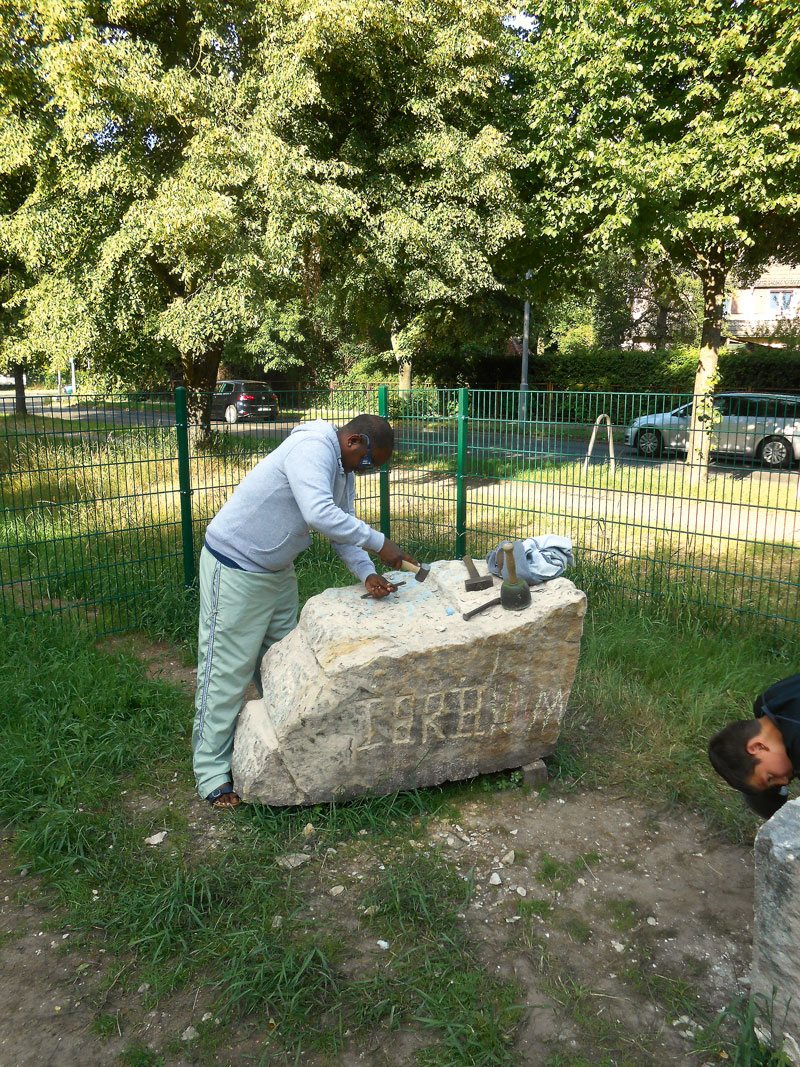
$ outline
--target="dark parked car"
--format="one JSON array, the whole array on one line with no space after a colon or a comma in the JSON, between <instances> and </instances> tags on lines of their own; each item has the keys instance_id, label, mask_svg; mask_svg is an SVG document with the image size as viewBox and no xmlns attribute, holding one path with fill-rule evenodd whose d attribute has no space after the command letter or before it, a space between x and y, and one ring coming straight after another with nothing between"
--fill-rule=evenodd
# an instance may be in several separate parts
<instances>
[{"instance_id":1,"label":"dark parked car","mask_svg":"<svg viewBox=\"0 0 800 1067\"><path fill-rule=\"evenodd\" d=\"M226 380L218 382L211 404L211 419L223 419L230 424L234 424L241 419L276 419L279 411L278 399L269 383L249 380Z\"/></svg>"}]
</instances>

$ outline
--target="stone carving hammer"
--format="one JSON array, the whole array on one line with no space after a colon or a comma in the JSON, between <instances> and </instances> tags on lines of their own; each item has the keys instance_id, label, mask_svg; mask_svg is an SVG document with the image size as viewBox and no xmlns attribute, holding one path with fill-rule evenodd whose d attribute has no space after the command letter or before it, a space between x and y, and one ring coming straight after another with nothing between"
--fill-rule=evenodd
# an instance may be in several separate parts
<instances>
[{"instance_id":1,"label":"stone carving hammer","mask_svg":"<svg viewBox=\"0 0 800 1067\"><path fill-rule=\"evenodd\" d=\"M531 604L531 594L528 586L524 579L517 578L515 564L513 556L513 545L509 542L504 542L499 549L505 553L509 578L503 581L500 590L500 596L484 603L480 606L463 614L463 619L468 619L482 611L502 603L504 610L520 610Z\"/></svg>"},{"instance_id":2,"label":"stone carving hammer","mask_svg":"<svg viewBox=\"0 0 800 1067\"><path fill-rule=\"evenodd\" d=\"M399 570L403 571L413 573L417 582L424 582L430 572L430 567L423 564L418 565L402 560Z\"/></svg>"},{"instance_id":3,"label":"stone carving hammer","mask_svg":"<svg viewBox=\"0 0 800 1067\"><path fill-rule=\"evenodd\" d=\"M493 579L491 573L484 576L479 575L473 560L470 556L464 555L463 560L469 574L469 578L465 580L465 590L468 591L480 590L493 587Z\"/></svg>"},{"instance_id":4,"label":"stone carving hammer","mask_svg":"<svg viewBox=\"0 0 800 1067\"><path fill-rule=\"evenodd\" d=\"M505 552L508 578L502 582L500 594L503 607L508 610L521 610L530 604L532 599L530 589L525 580L517 577L512 542L504 542L499 548Z\"/></svg>"}]
</instances>

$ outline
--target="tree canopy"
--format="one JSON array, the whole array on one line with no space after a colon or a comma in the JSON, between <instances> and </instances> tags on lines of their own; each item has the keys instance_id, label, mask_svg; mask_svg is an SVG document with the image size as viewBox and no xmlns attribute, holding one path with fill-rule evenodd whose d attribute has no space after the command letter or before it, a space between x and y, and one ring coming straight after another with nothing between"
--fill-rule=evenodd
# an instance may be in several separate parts
<instances>
[{"instance_id":1,"label":"tree canopy","mask_svg":"<svg viewBox=\"0 0 800 1067\"><path fill-rule=\"evenodd\" d=\"M394 354L401 371L457 359L462 343L511 329L514 302L530 296L544 323L547 306L572 285L589 289L599 274L619 276L623 301L594 300L604 339L620 339L639 279L663 315L687 302L675 280L690 270L702 285L705 312L697 392L712 388L726 282L735 272L745 278L772 256L800 260L800 14L785 0L542 0L527 19L509 20L510 8L493 0L158 0L0 0L0 360L58 365L81 358L133 385L183 380L197 397L212 388L221 360L284 369L338 356L360 342ZM203 422L208 412L198 398L193 417Z\"/></svg>"},{"instance_id":2,"label":"tree canopy","mask_svg":"<svg viewBox=\"0 0 800 1067\"><path fill-rule=\"evenodd\" d=\"M704 395L713 385L720 339L725 284L732 271L744 276L772 257L800 258L800 91L800 11L784 0L544 0L536 8L536 22L527 58L531 68L530 121L534 136L529 163L546 177L537 201L540 229L579 236L582 246L592 252L620 246L643 251L655 241L674 265L691 270L702 283L704 307L703 328L696 392Z\"/></svg>"},{"instance_id":3,"label":"tree canopy","mask_svg":"<svg viewBox=\"0 0 800 1067\"><path fill-rule=\"evenodd\" d=\"M269 128L326 177L325 211L310 215L305 234L305 300L312 319L337 333L353 330L374 338L378 347L393 349L400 369L408 372L415 354L423 350L441 319L455 308L465 309L503 289L496 268L510 242L524 232L513 175L521 160L509 134L513 106L506 81L516 59L516 38L503 23L504 7L486 0L412 0L401 5L384 0L363 3L306 2L302 18L287 19L269 48L270 75L265 106ZM294 65L292 80L284 75Z\"/></svg>"},{"instance_id":4,"label":"tree canopy","mask_svg":"<svg viewBox=\"0 0 800 1067\"><path fill-rule=\"evenodd\" d=\"M14 4L0 0L0 369L12 371L17 381L18 411L24 411L24 394L21 389L23 371L38 364L28 345L22 323L26 292L35 283L35 276L28 264L28 249L16 231L15 218L34 189L41 172L47 165L47 153L43 150L52 131L45 112L45 88L36 65L37 53L41 40L38 26Z\"/></svg>"},{"instance_id":5,"label":"tree canopy","mask_svg":"<svg viewBox=\"0 0 800 1067\"><path fill-rule=\"evenodd\" d=\"M343 330L346 322L400 341L402 362L409 363L425 316L501 287L492 267L509 236L522 233L512 184L513 148L498 124L513 35L504 26L499 5L442 0L306 2L226 3L32 0L27 22L40 28L38 41L26 41L24 65L33 66L46 87L51 136L40 152L52 159L17 206L11 230L15 245L41 280L25 296L29 347L84 354L127 379L157 377L171 358L191 390L211 389L222 356L256 355L265 367L299 364L314 331Z\"/></svg>"}]
</instances>

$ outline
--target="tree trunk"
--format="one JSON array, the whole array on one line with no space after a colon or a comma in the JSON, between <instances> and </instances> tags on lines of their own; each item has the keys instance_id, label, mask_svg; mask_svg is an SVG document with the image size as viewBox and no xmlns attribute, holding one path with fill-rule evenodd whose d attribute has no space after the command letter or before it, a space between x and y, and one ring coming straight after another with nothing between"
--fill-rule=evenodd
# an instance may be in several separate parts
<instances>
[{"instance_id":1,"label":"tree trunk","mask_svg":"<svg viewBox=\"0 0 800 1067\"><path fill-rule=\"evenodd\" d=\"M398 388L401 398L408 398L412 387L412 361L410 356L403 351L398 324L394 323L391 334L391 346L398 365Z\"/></svg>"},{"instance_id":2,"label":"tree trunk","mask_svg":"<svg viewBox=\"0 0 800 1067\"><path fill-rule=\"evenodd\" d=\"M714 427L714 410L712 404L712 397L718 381L718 360L722 339L723 304L727 271L720 264L701 268L700 279L702 284L704 313L701 340L701 347L694 385L694 400L690 424L687 460L692 466L693 480L704 481L708 475L708 465Z\"/></svg>"},{"instance_id":3,"label":"tree trunk","mask_svg":"<svg viewBox=\"0 0 800 1067\"><path fill-rule=\"evenodd\" d=\"M667 338L668 328L668 316L671 309L670 306L659 303L655 328L654 342L656 349L660 350L665 343Z\"/></svg>"},{"instance_id":4,"label":"tree trunk","mask_svg":"<svg viewBox=\"0 0 800 1067\"><path fill-rule=\"evenodd\" d=\"M25 390L25 374L23 365L20 363L12 363L11 368L14 380L15 390L15 414L19 416L24 416L28 415Z\"/></svg>"},{"instance_id":5,"label":"tree trunk","mask_svg":"<svg viewBox=\"0 0 800 1067\"><path fill-rule=\"evenodd\" d=\"M210 442L210 418L211 400L216 384L218 371L224 346L219 344L211 347L201 355L181 353L180 358L183 382L187 390L188 430L190 445L204 447Z\"/></svg>"},{"instance_id":6,"label":"tree trunk","mask_svg":"<svg viewBox=\"0 0 800 1067\"><path fill-rule=\"evenodd\" d=\"M398 389L401 395L407 397L410 395L412 387L412 365L410 359L406 358L398 361Z\"/></svg>"}]
</instances>

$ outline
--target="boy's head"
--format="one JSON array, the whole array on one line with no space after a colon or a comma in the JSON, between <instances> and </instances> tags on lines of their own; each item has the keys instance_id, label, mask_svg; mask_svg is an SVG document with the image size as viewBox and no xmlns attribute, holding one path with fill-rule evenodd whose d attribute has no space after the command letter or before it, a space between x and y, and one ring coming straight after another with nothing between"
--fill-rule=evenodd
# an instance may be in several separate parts
<instances>
[{"instance_id":1,"label":"boy's head","mask_svg":"<svg viewBox=\"0 0 800 1067\"><path fill-rule=\"evenodd\" d=\"M794 775L794 769L786 751L781 732L772 720L765 717L731 723L712 737L708 746L709 758L715 770L733 787L748 795L756 795L768 789L787 785Z\"/></svg>"}]
</instances>

